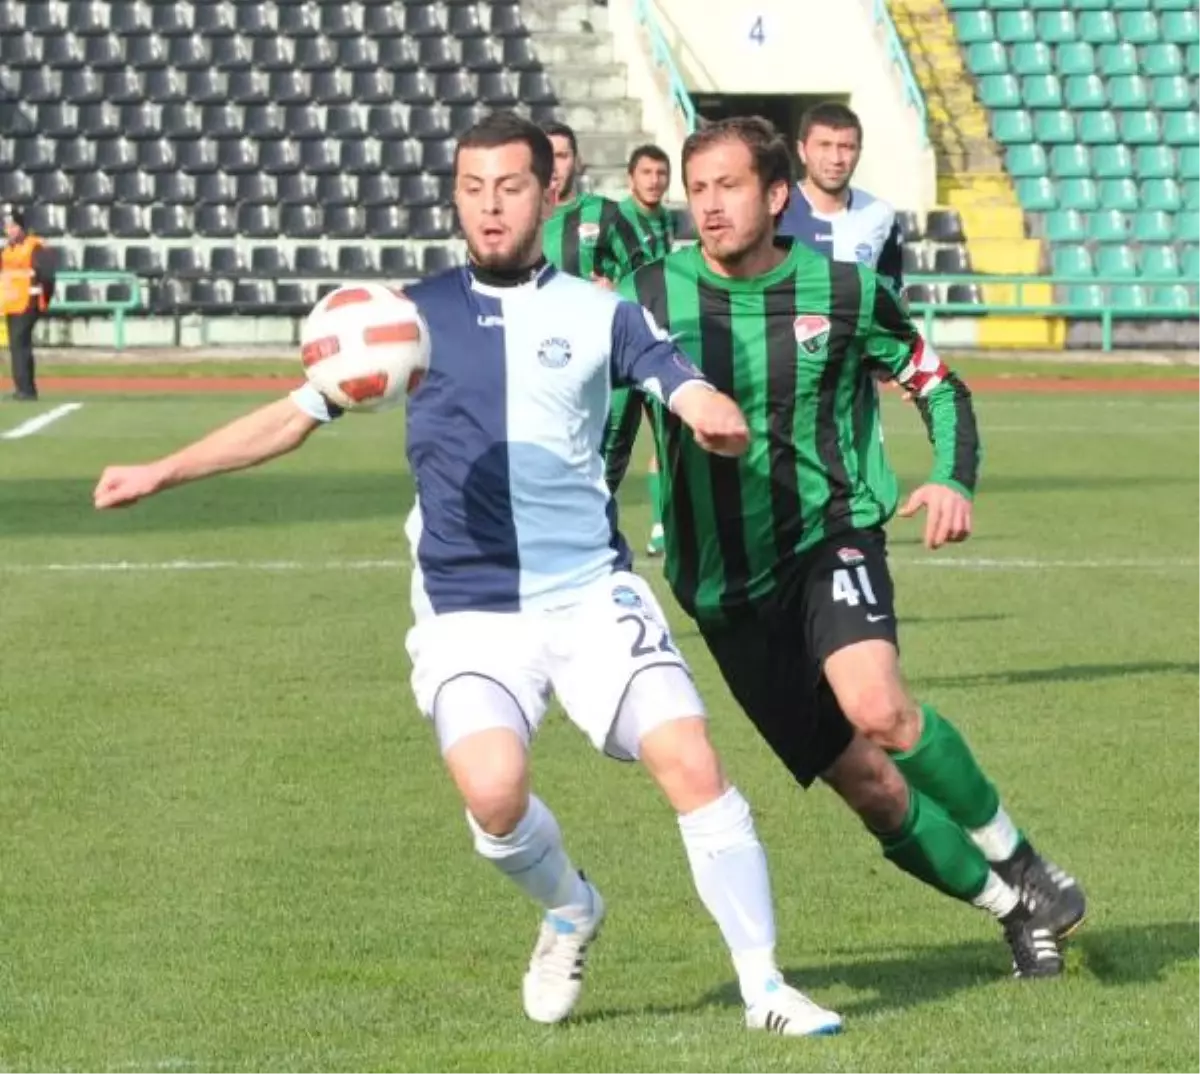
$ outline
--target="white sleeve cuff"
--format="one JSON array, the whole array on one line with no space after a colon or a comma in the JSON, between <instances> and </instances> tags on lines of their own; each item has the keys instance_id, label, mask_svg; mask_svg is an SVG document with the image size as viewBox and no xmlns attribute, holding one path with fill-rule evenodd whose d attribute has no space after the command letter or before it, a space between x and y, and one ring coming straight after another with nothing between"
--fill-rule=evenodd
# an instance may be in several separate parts
<instances>
[{"instance_id":1,"label":"white sleeve cuff","mask_svg":"<svg viewBox=\"0 0 1200 1074\"><path fill-rule=\"evenodd\" d=\"M667 400L667 404L668 408L673 410L673 403L681 394L697 387L711 392L716 390L712 384L705 380L697 378L686 382L675 389L670 395Z\"/></svg>"},{"instance_id":2,"label":"white sleeve cuff","mask_svg":"<svg viewBox=\"0 0 1200 1074\"><path fill-rule=\"evenodd\" d=\"M310 383L306 383L290 393L290 398L299 410L316 421L323 423L327 423L333 420L336 416L331 410L328 402L322 394Z\"/></svg>"}]
</instances>

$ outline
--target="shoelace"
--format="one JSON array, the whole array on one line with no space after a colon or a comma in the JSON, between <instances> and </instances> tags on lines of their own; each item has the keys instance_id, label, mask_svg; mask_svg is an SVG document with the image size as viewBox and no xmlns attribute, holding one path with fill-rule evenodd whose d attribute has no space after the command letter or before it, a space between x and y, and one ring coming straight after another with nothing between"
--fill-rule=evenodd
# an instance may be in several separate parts
<instances>
[{"instance_id":1,"label":"shoelace","mask_svg":"<svg viewBox=\"0 0 1200 1074\"><path fill-rule=\"evenodd\" d=\"M558 933L550 923L543 923L535 955L535 966L539 976L547 975L555 978L568 979L574 974L578 965L582 963L587 944L579 939L580 933Z\"/></svg>"}]
</instances>

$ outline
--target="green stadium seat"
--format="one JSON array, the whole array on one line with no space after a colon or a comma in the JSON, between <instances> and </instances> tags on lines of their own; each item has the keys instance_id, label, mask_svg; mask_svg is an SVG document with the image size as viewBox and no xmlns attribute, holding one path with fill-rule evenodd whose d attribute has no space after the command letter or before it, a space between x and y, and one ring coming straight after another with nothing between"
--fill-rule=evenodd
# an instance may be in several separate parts
<instances>
[{"instance_id":1,"label":"green stadium seat","mask_svg":"<svg viewBox=\"0 0 1200 1074\"><path fill-rule=\"evenodd\" d=\"M1181 148L1179 151L1178 176L1185 180L1200 180L1200 146L1193 144ZM1163 151L1169 153L1170 149Z\"/></svg>"},{"instance_id":2,"label":"green stadium seat","mask_svg":"<svg viewBox=\"0 0 1200 1074\"><path fill-rule=\"evenodd\" d=\"M1099 207L1101 203L1099 186L1090 176L1085 178L1074 178L1066 179L1056 185L1057 203L1064 208L1072 208L1084 211L1089 211ZM1136 208L1136 189L1134 190L1134 200Z\"/></svg>"},{"instance_id":3,"label":"green stadium seat","mask_svg":"<svg viewBox=\"0 0 1200 1074\"><path fill-rule=\"evenodd\" d=\"M1052 267L1052 274L1070 279L1086 279L1095 275L1091 254L1084 245L1061 245L1053 248L1051 253Z\"/></svg>"},{"instance_id":4,"label":"green stadium seat","mask_svg":"<svg viewBox=\"0 0 1200 1074\"><path fill-rule=\"evenodd\" d=\"M1151 279L1172 279L1179 277L1181 268L1177 252L1173 245L1148 245L1141 248L1138 258L1142 275Z\"/></svg>"},{"instance_id":5,"label":"green stadium seat","mask_svg":"<svg viewBox=\"0 0 1200 1074\"><path fill-rule=\"evenodd\" d=\"M1014 75L989 75L979 79L978 90L980 99L984 106L992 110L1018 108L1022 105L1019 82Z\"/></svg>"},{"instance_id":6,"label":"green stadium seat","mask_svg":"<svg viewBox=\"0 0 1200 1074\"><path fill-rule=\"evenodd\" d=\"M1106 290L1098 284L1074 284L1068 290L1068 301L1071 305L1090 310L1097 310L1105 308L1107 304Z\"/></svg>"},{"instance_id":7,"label":"green stadium seat","mask_svg":"<svg viewBox=\"0 0 1200 1074\"><path fill-rule=\"evenodd\" d=\"M1097 243L1122 243L1128 240L1130 233L1130 221L1126 213L1116 210L1100 210L1089 215L1087 222L1087 238Z\"/></svg>"},{"instance_id":8,"label":"green stadium seat","mask_svg":"<svg viewBox=\"0 0 1200 1074\"><path fill-rule=\"evenodd\" d=\"M1119 110L1143 109L1149 107L1150 101L1149 85L1144 78L1138 75L1116 76L1108 82L1108 95L1112 107Z\"/></svg>"},{"instance_id":9,"label":"green stadium seat","mask_svg":"<svg viewBox=\"0 0 1200 1074\"><path fill-rule=\"evenodd\" d=\"M1058 196L1053 182L1048 177L1027 177L1018 179L1015 184L1019 201L1027 212L1046 212L1054 209L1058 203Z\"/></svg>"},{"instance_id":10,"label":"green stadium seat","mask_svg":"<svg viewBox=\"0 0 1200 1074\"><path fill-rule=\"evenodd\" d=\"M1062 0L1030 0L1022 6L1030 10L1056 10L1061 9L1064 5Z\"/></svg>"},{"instance_id":11,"label":"green stadium seat","mask_svg":"<svg viewBox=\"0 0 1200 1074\"><path fill-rule=\"evenodd\" d=\"M1151 0L1112 0L1111 8L1116 11L1143 10L1150 10L1152 6Z\"/></svg>"},{"instance_id":12,"label":"green stadium seat","mask_svg":"<svg viewBox=\"0 0 1200 1074\"><path fill-rule=\"evenodd\" d=\"M1008 172L1015 178L1040 177L1048 174L1048 166L1045 150L1038 144L1018 144L1008 147L1006 159Z\"/></svg>"},{"instance_id":13,"label":"green stadium seat","mask_svg":"<svg viewBox=\"0 0 1200 1074\"><path fill-rule=\"evenodd\" d=\"M1089 177L1093 172L1091 156L1085 147L1076 145L1057 145L1052 148L1050 156L1050 168L1055 177L1065 178L1074 177Z\"/></svg>"},{"instance_id":14,"label":"green stadium seat","mask_svg":"<svg viewBox=\"0 0 1200 1074\"><path fill-rule=\"evenodd\" d=\"M1118 131L1116 117L1112 112L1105 111L1080 112L1078 126L1080 140L1087 145L1112 144L1118 142Z\"/></svg>"},{"instance_id":15,"label":"green stadium seat","mask_svg":"<svg viewBox=\"0 0 1200 1074\"><path fill-rule=\"evenodd\" d=\"M1038 40L1039 36L1034 16L1027 11L1000 11L995 17L996 39L1007 44Z\"/></svg>"},{"instance_id":16,"label":"green stadium seat","mask_svg":"<svg viewBox=\"0 0 1200 1074\"><path fill-rule=\"evenodd\" d=\"M1139 284L1117 284L1110 289L1108 306L1116 310L1141 310L1149 306L1149 297L1146 288Z\"/></svg>"},{"instance_id":17,"label":"green stadium seat","mask_svg":"<svg viewBox=\"0 0 1200 1074\"><path fill-rule=\"evenodd\" d=\"M1065 81L1065 99L1067 106L1075 110L1086 111L1105 108L1107 104L1107 95L1104 81L1097 75L1069 76Z\"/></svg>"},{"instance_id":18,"label":"green stadium seat","mask_svg":"<svg viewBox=\"0 0 1200 1074\"><path fill-rule=\"evenodd\" d=\"M1178 212L1183 206L1184 200L1179 184L1174 178L1145 180L1141 185L1141 204L1144 209L1172 213Z\"/></svg>"},{"instance_id":19,"label":"green stadium seat","mask_svg":"<svg viewBox=\"0 0 1200 1074\"><path fill-rule=\"evenodd\" d=\"M1153 292L1153 304L1160 307L1164 307L1169 310L1182 312L1194 307L1194 303L1190 295L1187 287L1181 284L1174 284L1165 286L1156 287Z\"/></svg>"},{"instance_id":20,"label":"green stadium seat","mask_svg":"<svg viewBox=\"0 0 1200 1074\"><path fill-rule=\"evenodd\" d=\"M1080 39L1093 44L1100 44L1119 41L1116 20L1112 12L1107 10L1090 10L1081 12L1077 19L1077 28Z\"/></svg>"},{"instance_id":21,"label":"green stadium seat","mask_svg":"<svg viewBox=\"0 0 1200 1074\"><path fill-rule=\"evenodd\" d=\"M1024 103L1028 108L1039 109L1061 107L1063 103L1062 86L1056 75L1030 75L1021 80L1021 95Z\"/></svg>"},{"instance_id":22,"label":"green stadium seat","mask_svg":"<svg viewBox=\"0 0 1200 1074\"><path fill-rule=\"evenodd\" d=\"M1004 46L997 42L976 42L967 47L968 68L977 76L996 74L1005 74L1008 70L1008 54Z\"/></svg>"},{"instance_id":23,"label":"green stadium seat","mask_svg":"<svg viewBox=\"0 0 1200 1074\"><path fill-rule=\"evenodd\" d=\"M992 112L992 128L994 140L1003 145L1011 145L1035 141L1033 124L1029 113L1022 109L1017 110L998 110Z\"/></svg>"},{"instance_id":24,"label":"green stadium seat","mask_svg":"<svg viewBox=\"0 0 1200 1074\"><path fill-rule=\"evenodd\" d=\"M1191 282L1200 278L1200 246L1190 245L1184 248L1182 256L1182 275Z\"/></svg>"},{"instance_id":25,"label":"green stadium seat","mask_svg":"<svg viewBox=\"0 0 1200 1074\"><path fill-rule=\"evenodd\" d=\"M1175 237L1175 226L1174 219L1171 215L1161 211L1149 210L1142 210L1134 217L1133 236L1139 243L1167 243L1173 241Z\"/></svg>"},{"instance_id":26,"label":"green stadium seat","mask_svg":"<svg viewBox=\"0 0 1200 1074\"><path fill-rule=\"evenodd\" d=\"M1200 36L1200 20L1194 10L1164 11L1159 24L1162 38L1167 41L1183 45L1194 44Z\"/></svg>"},{"instance_id":27,"label":"green stadium seat","mask_svg":"<svg viewBox=\"0 0 1200 1074\"><path fill-rule=\"evenodd\" d=\"M1123 142L1130 145L1156 145L1162 141L1163 135L1157 113L1150 111L1138 112L1123 112L1120 117L1120 131Z\"/></svg>"},{"instance_id":28,"label":"green stadium seat","mask_svg":"<svg viewBox=\"0 0 1200 1074\"><path fill-rule=\"evenodd\" d=\"M1074 41L1078 38L1075 16L1071 11L1040 11L1036 18L1037 37L1041 40L1048 43L1055 44Z\"/></svg>"},{"instance_id":29,"label":"green stadium seat","mask_svg":"<svg viewBox=\"0 0 1200 1074\"><path fill-rule=\"evenodd\" d=\"M1185 59L1186 73L1193 78L1200 77L1200 43L1194 40L1187 45Z\"/></svg>"},{"instance_id":30,"label":"green stadium seat","mask_svg":"<svg viewBox=\"0 0 1200 1074\"><path fill-rule=\"evenodd\" d=\"M1118 16L1118 32L1121 39L1130 43L1139 45L1146 44L1160 40L1160 35L1158 18L1150 11L1121 11Z\"/></svg>"},{"instance_id":31,"label":"green stadium seat","mask_svg":"<svg viewBox=\"0 0 1200 1074\"><path fill-rule=\"evenodd\" d=\"M1157 10L1161 12L1172 11L1195 11L1195 0L1152 0L1152 6Z\"/></svg>"},{"instance_id":32,"label":"green stadium seat","mask_svg":"<svg viewBox=\"0 0 1200 1074\"><path fill-rule=\"evenodd\" d=\"M1099 71L1105 77L1139 74L1140 63L1136 47L1130 44L1118 42L1100 45L1097 51Z\"/></svg>"},{"instance_id":33,"label":"green stadium seat","mask_svg":"<svg viewBox=\"0 0 1200 1074\"><path fill-rule=\"evenodd\" d=\"M1068 7L1076 11L1103 10L1108 10L1110 6L1110 0L1066 0L1058 6L1063 7Z\"/></svg>"},{"instance_id":34,"label":"green stadium seat","mask_svg":"<svg viewBox=\"0 0 1200 1074\"><path fill-rule=\"evenodd\" d=\"M976 10L987 6L986 0L944 0L946 9L953 12L968 10Z\"/></svg>"},{"instance_id":35,"label":"green stadium seat","mask_svg":"<svg viewBox=\"0 0 1200 1074\"><path fill-rule=\"evenodd\" d=\"M987 0L986 6L993 11L1006 10L1024 10L1028 5L1018 0Z\"/></svg>"},{"instance_id":36,"label":"green stadium seat","mask_svg":"<svg viewBox=\"0 0 1200 1074\"><path fill-rule=\"evenodd\" d=\"M1152 98L1154 106L1166 112L1193 111L1192 88L1188 78L1183 76L1162 76L1154 79L1152 85Z\"/></svg>"},{"instance_id":37,"label":"green stadium seat","mask_svg":"<svg viewBox=\"0 0 1200 1074\"><path fill-rule=\"evenodd\" d=\"M967 45L978 42L990 42L995 40L995 30L991 13L985 10L967 10L954 13L954 21L960 42Z\"/></svg>"},{"instance_id":38,"label":"green stadium seat","mask_svg":"<svg viewBox=\"0 0 1200 1074\"><path fill-rule=\"evenodd\" d=\"M1127 145L1097 145L1091 156L1094 175L1101 180L1132 176L1134 172L1134 158Z\"/></svg>"},{"instance_id":39,"label":"green stadium seat","mask_svg":"<svg viewBox=\"0 0 1200 1074\"><path fill-rule=\"evenodd\" d=\"M1012 69L1015 74L1023 76L1049 74L1053 72L1053 53L1049 46L1042 42L1024 42L1014 45L1011 51Z\"/></svg>"},{"instance_id":40,"label":"green stadium seat","mask_svg":"<svg viewBox=\"0 0 1200 1074\"><path fill-rule=\"evenodd\" d=\"M1200 242L1200 212L1193 210L1185 210L1177 213L1173 218L1174 230L1173 239L1181 243L1195 243Z\"/></svg>"},{"instance_id":41,"label":"green stadium seat","mask_svg":"<svg viewBox=\"0 0 1200 1074\"><path fill-rule=\"evenodd\" d=\"M1182 182L1182 198L1181 203L1183 207L1189 210L1195 210L1200 209L1200 181L1192 180Z\"/></svg>"},{"instance_id":42,"label":"green stadium seat","mask_svg":"<svg viewBox=\"0 0 1200 1074\"><path fill-rule=\"evenodd\" d=\"M1045 233L1048 240L1055 243L1064 242L1082 242L1086 240L1086 222L1083 214L1076 210L1057 210L1046 215L1045 222Z\"/></svg>"},{"instance_id":43,"label":"green stadium seat","mask_svg":"<svg viewBox=\"0 0 1200 1074\"><path fill-rule=\"evenodd\" d=\"M1074 118L1071 112L1060 109L1049 109L1033 113L1033 139L1046 145L1067 144L1077 141ZM1086 119L1091 114L1083 113L1080 119Z\"/></svg>"},{"instance_id":44,"label":"green stadium seat","mask_svg":"<svg viewBox=\"0 0 1200 1074\"><path fill-rule=\"evenodd\" d=\"M1094 47L1086 42L1076 41L1059 45L1055 51L1055 59L1057 70L1060 76L1089 75L1096 72L1096 60Z\"/></svg>"},{"instance_id":45,"label":"green stadium seat","mask_svg":"<svg viewBox=\"0 0 1200 1074\"><path fill-rule=\"evenodd\" d=\"M1121 279L1136 279L1140 275L1136 258L1131 247L1124 244L1112 244L1099 247L1095 262L1096 275L1102 278Z\"/></svg>"},{"instance_id":46,"label":"green stadium seat","mask_svg":"<svg viewBox=\"0 0 1200 1074\"><path fill-rule=\"evenodd\" d=\"M1178 174L1174 152L1170 148L1163 146L1140 146L1136 152L1136 169L1139 179L1171 178Z\"/></svg>"},{"instance_id":47,"label":"green stadium seat","mask_svg":"<svg viewBox=\"0 0 1200 1074\"><path fill-rule=\"evenodd\" d=\"M1172 146L1185 146L1200 143L1200 116L1195 112L1166 112L1163 117L1163 130L1165 143Z\"/></svg>"},{"instance_id":48,"label":"green stadium seat","mask_svg":"<svg viewBox=\"0 0 1200 1074\"><path fill-rule=\"evenodd\" d=\"M1178 45L1170 42L1159 41L1146 45L1141 51L1141 64L1143 73L1149 76L1166 76L1182 74L1184 67L1184 57Z\"/></svg>"},{"instance_id":49,"label":"green stadium seat","mask_svg":"<svg viewBox=\"0 0 1200 1074\"><path fill-rule=\"evenodd\" d=\"M1115 209L1128 212L1136 211L1139 207L1139 196L1137 184L1131 179L1104 179L1099 185L1099 207L1106 209Z\"/></svg>"}]
</instances>

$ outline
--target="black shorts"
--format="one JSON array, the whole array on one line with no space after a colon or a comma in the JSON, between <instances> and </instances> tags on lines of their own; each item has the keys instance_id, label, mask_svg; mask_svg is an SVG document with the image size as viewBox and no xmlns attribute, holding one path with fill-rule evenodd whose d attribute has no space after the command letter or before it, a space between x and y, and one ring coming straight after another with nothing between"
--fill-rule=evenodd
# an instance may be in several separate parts
<instances>
[{"instance_id":1,"label":"black shorts","mask_svg":"<svg viewBox=\"0 0 1200 1074\"><path fill-rule=\"evenodd\" d=\"M835 651L863 640L897 641L893 586L886 560L886 539L881 529L847 533L818 545L784 568L775 597L753 617L718 627L701 626L701 633L732 693L769 745L798 781L806 787L834 763L852 740L854 732L839 706L823 674L824 661Z\"/></svg>"}]
</instances>

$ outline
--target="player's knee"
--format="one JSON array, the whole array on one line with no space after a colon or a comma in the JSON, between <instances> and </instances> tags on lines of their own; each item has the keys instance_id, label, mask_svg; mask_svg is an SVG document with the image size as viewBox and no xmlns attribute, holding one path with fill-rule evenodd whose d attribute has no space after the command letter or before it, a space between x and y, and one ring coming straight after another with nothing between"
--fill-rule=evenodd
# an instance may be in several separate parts
<instances>
[{"instance_id":1,"label":"player's knee","mask_svg":"<svg viewBox=\"0 0 1200 1074\"><path fill-rule=\"evenodd\" d=\"M898 684L886 682L867 686L858 690L842 704L849 721L877 746L890 751L903 751L912 747L920 736L920 711Z\"/></svg>"},{"instance_id":2,"label":"player's knee","mask_svg":"<svg viewBox=\"0 0 1200 1074\"><path fill-rule=\"evenodd\" d=\"M515 829L528 808L528 794L523 780L509 773L499 772L480 772L472 774L469 780L460 783L460 790L467 810L479 828L489 835L496 837L507 835Z\"/></svg>"},{"instance_id":3,"label":"player's knee","mask_svg":"<svg viewBox=\"0 0 1200 1074\"><path fill-rule=\"evenodd\" d=\"M641 740L641 757L647 769L677 812L686 813L713 802L723 794L727 786L721 764L708 736L706 721L699 717L674 720L651 731Z\"/></svg>"}]
</instances>

